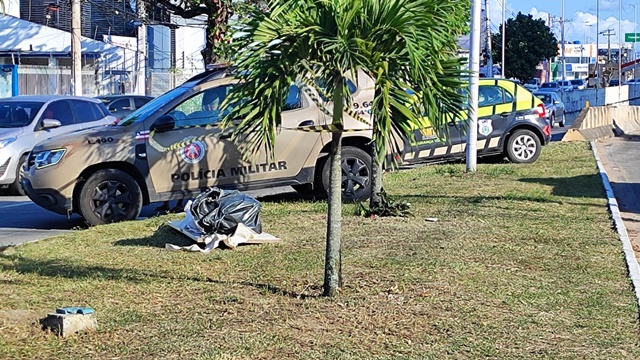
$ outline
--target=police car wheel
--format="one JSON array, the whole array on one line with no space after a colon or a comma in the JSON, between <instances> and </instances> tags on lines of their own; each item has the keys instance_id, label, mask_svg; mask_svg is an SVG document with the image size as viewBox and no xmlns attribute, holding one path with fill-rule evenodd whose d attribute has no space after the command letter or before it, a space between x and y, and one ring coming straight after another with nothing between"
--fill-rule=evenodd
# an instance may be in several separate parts
<instances>
[{"instance_id":1,"label":"police car wheel","mask_svg":"<svg viewBox=\"0 0 640 360\"><path fill-rule=\"evenodd\" d=\"M368 199L371 194L371 187L370 178L372 162L368 153L361 149L355 147L347 146L342 148L341 156L342 178L342 195L343 201L362 201ZM322 184L326 194L328 193L330 180L330 162L328 158L323 164L322 177Z\"/></svg>"},{"instance_id":2,"label":"police car wheel","mask_svg":"<svg viewBox=\"0 0 640 360\"><path fill-rule=\"evenodd\" d=\"M541 150L541 144L539 139L532 131L524 129L518 129L509 138L507 142L507 156L511 162L518 163L532 163L536 161L540 154Z\"/></svg>"},{"instance_id":3,"label":"police car wheel","mask_svg":"<svg viewBox=\"0 0 640 360\"><path fill-rule=\"evenodd\" d=\"M16 172L16 177L14 181L9 187L10 193L14 195L23 196L27 195L26 194L21 184L20 180L23 176L24 172L23 168L26 163L26 157L24 156L20 158Z\"/></svg>"},{"instance_id":4,"label":"police car wheel","mask_svg":"<svg viewBox=\"0 0 640 360\"><path fill-rule=\"evenodd\" d=\"M98 225L136 219L141 211L142 205L142 194L139 185L131 176L124 172L116 169L105 169L96 172L89 177L80 190L79 206L80 214L90 225Z\"/></svg>"}]
</instances>

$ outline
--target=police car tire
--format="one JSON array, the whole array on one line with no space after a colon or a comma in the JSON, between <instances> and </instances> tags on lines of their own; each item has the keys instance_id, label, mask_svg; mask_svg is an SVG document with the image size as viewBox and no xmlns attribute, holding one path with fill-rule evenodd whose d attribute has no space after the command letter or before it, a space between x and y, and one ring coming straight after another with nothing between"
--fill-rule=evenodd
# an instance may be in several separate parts
<instances>
[{"instance_id":1,"label":"police car tire","mask_svg":"<svg viewBox=\"0 0 640 360\"><path fill-rule=\"evenodd\" d=\"M535 162L538 158L540 154L541 150L541 144L540 140L536 134L529 130L525 129L518 129L512 133L509 137L507 142L506 149L507 156L511 162L516 163L531 163ZM535 147L534 152L529 158L523 158L517 154L514 148L514 144L517 142L526 141L530 145L532 144L530 140L532 140Z\"/></svg>"},{"instance_id":2,"label":"police car tire","mask_svg":"<svg viewBox=\"0 0 640 360\"><path fill-rule=\"evenodd\" d=\"M372 164L370 155L365 151L356 147L346 146L342 148L341 157L341 161L351 163L357 161L362 163L367 167L360 172L361 176L366 176L366 185L364 188L360 189L354 194L350 194L348 195L343 193L342 200L348 202L368 200L371 194L371 184L369 176L371 175ZM328 194L330 179L330 160L328 156L322 164L322 186L325 194Z\"/></svg>"},{"instance_id":3,"label":"police car tire","mask_svg":"<svg viewBox=\"0 0 640 360\"><path fill-rule=\"evenodd\" d=\"M114 169L103 169L92 174L82 186L80 190L79 205L79 211L81 216L91 225L100 225L109 223L136 219L141 212L143 199L140 187L134 178L128 174L120 170ZM110 192L109 186L121 193L128 193L128 198L130 201L130 206L125 209L124 213L117 216L111 216L103 218L94 213L95 208L100 207L93 203L93 195L99 187ZM110 200L115 200L114 194L107 194ZM113 209L113 204L110 208Z\"/></svg>"},{"instance_id":4,"label":"police car tire","mask_svg":"<svg viewBox=\"0 0 640 360\"><path fill-rule=\"evenodd\" d=\"M16 177L13 183L9 185L9 189L11 194L21 196L25 196L26 194L22 186L20 181L22 176L22 172L21 170L25 164L26 162L26 156L22 156L19 161L18 166L16 172Z\"/></svg>"}]
</instances>

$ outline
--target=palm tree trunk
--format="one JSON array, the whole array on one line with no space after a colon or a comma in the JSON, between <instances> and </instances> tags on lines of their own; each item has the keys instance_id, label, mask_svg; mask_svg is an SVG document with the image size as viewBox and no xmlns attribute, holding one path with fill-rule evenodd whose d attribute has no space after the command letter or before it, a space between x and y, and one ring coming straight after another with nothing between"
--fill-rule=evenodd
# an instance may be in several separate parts
<instances>
[{"instance_id":1,"label":"palm tree trunk","mask_svg":"<svg viewBox=\"0 0 640 360\"><path fill-rule=\"evenodd\" d=\"M337 293L338 288L342 286L341 267L341 230L342 208L342 179L341 156L341 144L342 132L333 132L330 154L330 185L328 203L328 213L326 247L324 287L323 296L333 296ZM335 87L333 95L333 125L342 124L343 91L344 81L341 76L337 76L334 85Z\"/></svg>"},{"instance_id":2,"label":"palm tree trunk","mask_svg":"<svg viewBox=\"0 0 640 360\"><path fill-rule=\"evenodd\" d=\"M373 209L379 206L381 202L382 180L382 164L379 160L377 151L376 144L372 142L371 144L370 153L372 161L372 170L370 178L372 192L371 193L369 209Z\"/></svg>"}]
</instances>

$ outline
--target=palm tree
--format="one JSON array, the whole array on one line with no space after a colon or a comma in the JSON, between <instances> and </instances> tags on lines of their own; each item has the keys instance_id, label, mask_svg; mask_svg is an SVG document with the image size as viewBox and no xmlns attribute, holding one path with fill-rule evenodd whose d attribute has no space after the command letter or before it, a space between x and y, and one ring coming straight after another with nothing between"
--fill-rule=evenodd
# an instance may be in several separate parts
<instances>
[{"instance_id":1,"label":"palm tree","mask_svg":"<svg viewBox=\"0 0 640 360\"><path fill-rule=\"evenodd\" d=\"M451 0L273 0L269 2L269 12L254 11L233 36L237 52L234 62L241 82L227 98L226 104L243 104L231 108L222 126L231 126L233 119L243 118L234 131L234 139L241 137L246 151L263 148L269 152L273 150L276 133L281 121L280 114L291 84L295 82L310 83L301 79L313 79L317 90L330 95L325 109L331 111L333 128L340 129L343 123L343 104L350 104L350 93L347 88L347 77L354 79L357 71L363 71L375 77L375 94L373 106L376 115L374 139L379 154L385 154L387 145L394 144L392 130L410 136L413 129L422 125L423 115L438 122L442 111L459 110L460 96L454 89L462 85L459 74L459 63L447 56L432 56L428 49L442 47L442 32L448 32L446 6ZM333 131L329 154L330 168L330 187L328 193L328 210L324 294L328 296L334 295L341 283L341 218L342 206L341 131Z\"/></svg>"}]
</instances>

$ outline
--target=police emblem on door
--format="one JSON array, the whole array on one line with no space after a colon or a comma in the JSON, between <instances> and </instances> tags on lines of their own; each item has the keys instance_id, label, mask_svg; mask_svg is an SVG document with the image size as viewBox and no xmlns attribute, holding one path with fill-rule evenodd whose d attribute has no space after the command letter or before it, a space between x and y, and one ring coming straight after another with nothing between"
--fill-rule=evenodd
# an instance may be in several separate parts
<instances>
[{"instance_id":1,"label":"police emblem on door","mask_svg":"<svg viewBox=\"0 0 640 360\"><path fill-rule=\"evenodd\" d=\"M195 164L201 161L204 157L206 150L206 144L201 141L196 141L188 144L182 148L180 154L183 160L188 163ZM182 141L188 141L190 138L186 138Z\"/></svg>"},{"instance_id":2,"label":"police emblem on door","mask_svg":"<svg viewBox=\"0 0 640 360\"><path fill-rule=\"evenodd\" d=\"M493 129L491 120L485 119L478 121L478 127L479 125L478 133L483 136L487 136L492 133Z\"/></svg>"}]
</instances>

